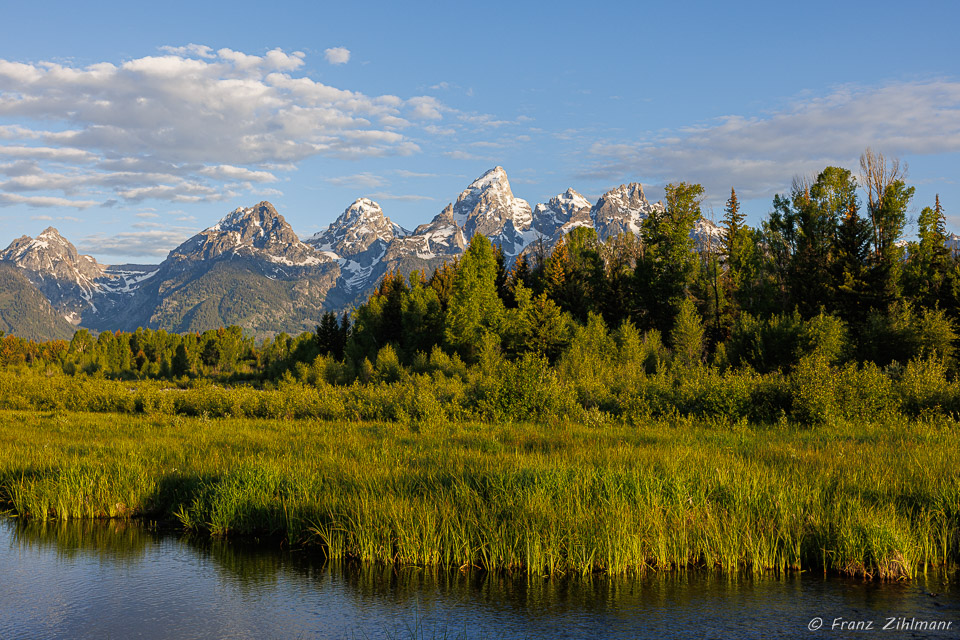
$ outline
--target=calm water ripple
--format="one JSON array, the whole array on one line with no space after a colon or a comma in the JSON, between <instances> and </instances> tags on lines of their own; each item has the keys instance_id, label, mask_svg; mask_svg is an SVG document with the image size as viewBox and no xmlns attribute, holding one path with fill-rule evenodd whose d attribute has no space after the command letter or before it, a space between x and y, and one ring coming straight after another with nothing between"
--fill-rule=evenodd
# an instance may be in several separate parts
<instances>
[{"instance_id":1,"label":"calm water ripple","mask_svg":"<svg viewBox=\"0 0 960 640\"><path fill-rule=\"evenodd\" d=\"M804 574L782 577L721 576L711 572L656 574L639 579L553 579L387 567L330 566L315 553L282 551L273 548L163 534L139 524L118 522L78 522L23 525L14 520L0 518L0 639L13 638L238 638L774 638L818 637L960 638L960 595L956 575L932 575L907 583L876 583ZM839 623L874 623L872 632L836 628ZM948 629L926 630L916 628L919 621L949 624ZM913 629L880 630L890 617L902 628L915 618ZM820 618L824 628L808 630Z\"/></svg>"}]
</instances>

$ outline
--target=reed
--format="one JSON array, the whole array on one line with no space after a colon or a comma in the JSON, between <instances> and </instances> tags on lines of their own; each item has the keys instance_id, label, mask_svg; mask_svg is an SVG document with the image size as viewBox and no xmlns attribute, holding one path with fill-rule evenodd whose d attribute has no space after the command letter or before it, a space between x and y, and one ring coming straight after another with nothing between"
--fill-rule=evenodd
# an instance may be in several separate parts
<instances>
[{"instance_id":1,"label":"reed","mask_svg":"<svg viewBox=\"0 0 960 640\"><path fill-rule=\"evenodd\" d=\"M185 528L218 537L270 536L292 545L320 545L331 558L432 566L473 567L541 575L606 573L619 574L698 567L734 572L828 571L877 578L909 577L934 567L956 567L960 560L960 429L946 417L855 422L836 419L812 428L785 421L769 424L678 416L651 418L637 426L614 422L600 426L559 420L544 423L372 422L198 417L158 415L0 410L0 502L16 516L35 519L159 517L178 520Z\"/></svg>"}]
</instances>

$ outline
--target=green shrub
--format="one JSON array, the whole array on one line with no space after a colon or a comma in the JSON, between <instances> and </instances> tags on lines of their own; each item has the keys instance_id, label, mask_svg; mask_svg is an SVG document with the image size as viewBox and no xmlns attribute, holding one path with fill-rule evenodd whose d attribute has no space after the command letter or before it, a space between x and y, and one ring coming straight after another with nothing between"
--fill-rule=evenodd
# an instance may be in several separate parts
<instances>
[{"instance_id":1,"label":"green shrub","mask_svg":"<svg viewBox=\"0 0 960 640\"><path fill-rule=\"evenodd\" d=\"M835 375L825 354L816 352L801 357L790 377L792 396L792 416L803 424L813 425L824 424L834 416L836 401L834 388Z\"/></svg>"}]
</instances>

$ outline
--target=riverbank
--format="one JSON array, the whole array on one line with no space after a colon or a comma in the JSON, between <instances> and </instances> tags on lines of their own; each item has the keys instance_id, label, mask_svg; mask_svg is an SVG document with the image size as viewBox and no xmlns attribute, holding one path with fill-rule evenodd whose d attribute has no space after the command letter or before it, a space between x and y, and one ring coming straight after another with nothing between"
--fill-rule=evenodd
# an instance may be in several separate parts
<instances>
[{"instance_id":1,"label":"riverbank","mask_svg":"<svg viewBox=\"0 0 960 640\"><path fill-rule=\"evenodd\" d=\"M331 558L556 574L603 572L621 574L694 566L753 572L808 570L880 578L910 577L930 567L955 567L960 561L960 430L950 418L866 423L835 421L813 428L782 421L771 425L687 418L653 419L642 425L531 424L333 422L0 410L0 501L16 515L32 518L160 517L177 519L183 527L217 536L271 536L293 545L321 545Z\"/></svg>"}]
</instances>

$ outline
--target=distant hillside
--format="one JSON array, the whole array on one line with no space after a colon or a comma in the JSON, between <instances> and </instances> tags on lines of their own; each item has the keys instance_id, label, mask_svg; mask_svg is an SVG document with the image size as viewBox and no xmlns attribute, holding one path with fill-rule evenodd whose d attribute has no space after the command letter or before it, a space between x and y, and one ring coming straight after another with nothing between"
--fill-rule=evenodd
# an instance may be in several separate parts
<instances>
[{"instance_id":1,"label":"distant hillside","mask_svg":"<svg viewBox=\"0 0 960 640\"><path fill-rule=\"evenodd\" d=\"M0 331L25 338L37 340L71 339L75 328L62 317L56 313L47 298L37 290L20 269L13 264L0 262Z\"/></svg>"},{"instance_id":2,"label":"distant hillside","mask_svg":"<svg viewBox=\"0 0 960 640\"><path fill-rule=\"evenodd\" d=\"M284 279L263 274L257 261L248 257L235 256L215 262L200 269L189 269L169 274L161 274L138 291L135 300L142 303L121 324L128 327L140 326L166 329L181 333L203 331L236 324L260 338L282 331L295 334L313 330L322 314L324 295L333 283L333 277L309 274Z\"/></svg>"}]
</instances>

